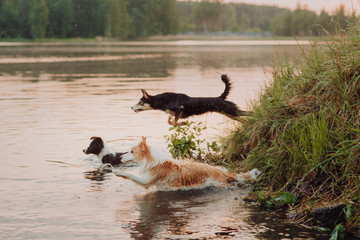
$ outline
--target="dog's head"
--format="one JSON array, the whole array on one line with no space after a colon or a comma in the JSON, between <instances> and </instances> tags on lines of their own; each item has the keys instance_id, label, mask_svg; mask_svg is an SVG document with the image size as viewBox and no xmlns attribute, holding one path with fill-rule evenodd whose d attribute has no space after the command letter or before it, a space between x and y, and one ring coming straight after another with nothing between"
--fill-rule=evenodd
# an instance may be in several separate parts
<instances>
[{"instance_id":1,"label":"dog's head","mask_svg":"<svg viewBox=\"0 0 360 240\"><path fill-rule=\"evenodd\" d=\"M94 137L96 136L90 138L91 141L89 146L87 148L83 149L83 152L86 154L92 154L99 155L103 148L104 148L104 144L103 140L99 137Z\"/></svg>"},{"instance_id":2,"label":"dog's head","mask_svg":"<svg viewBox=\"0 0 360 240\"><path fill-rule=\"evenodd\" d=\"M139 144L131 148L131 151L130 151L122 156L122 161L125 162L133 161L140 164L141 163L144 161L148 162L152 162L154 160L153 159L150 148L147 144L146 141L146 137L142 137L142 139L139 143Z\"/></svg>"},{"instance_id":3,"label":"dog's head","mask_svg":"<svg viewBox=\"0 0 360 240\"><path fill-rule=\"evenodd\" d=\"M131 107L135 112L138 112L148 110L152 110L153 108L151 106L151 97L145 90L141 89L143 96L137 104Z\"/></svg>"}]
</instances>

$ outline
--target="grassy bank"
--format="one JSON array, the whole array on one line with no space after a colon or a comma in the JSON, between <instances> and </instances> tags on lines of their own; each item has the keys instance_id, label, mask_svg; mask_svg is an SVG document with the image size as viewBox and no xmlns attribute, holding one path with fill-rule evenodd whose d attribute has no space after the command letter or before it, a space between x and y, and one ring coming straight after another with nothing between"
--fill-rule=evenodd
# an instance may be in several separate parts
<instances>
[{"instance_id":1,"label":"grassy bank","mask_svg":"<svg viewBox=\"0 0 360 240\"><path fill-rule=\"evenodd\" d=\"M242 120L239 126L222 139L222 145L224 157L231 165L236 164L241 167L252 168L256 167L263 172L259 187L263 190L262 197L270 200L279 199L274 197L284 192L291 193L293 202L284 202L295 209L295 216L308 223L312 220L312 209L318 206L327 206L335 204L342 204L342 208L332 225L341 224L346 231L355 232L360 229L360 176L360 25L355 25L346 32L341 32L335 37L329 37L325 48L314 43L311 49L303 53L303 64L295 65L289 62L273 67L273 80L265 88L257 101L252 104L253 116Z\"/></svg>"}]
</instances>

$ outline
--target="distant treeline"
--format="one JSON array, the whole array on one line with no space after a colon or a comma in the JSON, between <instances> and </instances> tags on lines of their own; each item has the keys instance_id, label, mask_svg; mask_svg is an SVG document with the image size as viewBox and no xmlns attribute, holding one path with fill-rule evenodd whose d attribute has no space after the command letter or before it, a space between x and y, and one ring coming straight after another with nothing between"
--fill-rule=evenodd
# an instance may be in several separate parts
<instances>
[{"instance_id":1,"label":"distant treeline","mask_svg":"<svg viewBox=\"0 0 360 240\"><path fill-rule=\"evenodd\" d=\"M333 33L338 27L345 28L348 22L356 20L357 16L345 14L344 6L340 6L337 10L330 14L324 11L318 14L299 5L295 11L284 8L233 3L225 4L218 0L190 1L162 0L0 0L0 38L91 38L99 36L124 40L144 38L154 35L165 35L183 33L205 33L218 32L241 33L265 33L283 36L298 35L315 36L323 34L324 30Z\"/></svg>"}]
</instances>

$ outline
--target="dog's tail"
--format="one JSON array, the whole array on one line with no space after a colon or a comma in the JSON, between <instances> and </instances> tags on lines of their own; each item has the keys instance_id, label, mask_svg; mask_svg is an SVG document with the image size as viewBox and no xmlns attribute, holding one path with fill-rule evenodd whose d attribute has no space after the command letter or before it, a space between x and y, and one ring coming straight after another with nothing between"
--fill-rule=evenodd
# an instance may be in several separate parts
<instances>
[{"instance_id":1,"label":"dog's tail","mask_svg":"<svg viewBox=\"0 0 360 240\"><path fill-rule=\"evenodd\" d=\"M262 173L261 171L260 171L256 168L255 168L250 171L243 173L241 173L237 174L237 181L239 182L243 182L247 180L257 180L258 178Z\"/></svg>"},{"instance_id":2,"label":"dog's tail","mask_svg":"<svg viewBox=\"0 0 360 240\"><path fill-rule=\"evenodd\" d=\"M223 93L221 94L220 98L224 100L226 99L231 89L231 83L229 78L226 74L222 74L221 76L221 80L223 81L225 85L225 89Z\"/></svg>"}]
</instances>

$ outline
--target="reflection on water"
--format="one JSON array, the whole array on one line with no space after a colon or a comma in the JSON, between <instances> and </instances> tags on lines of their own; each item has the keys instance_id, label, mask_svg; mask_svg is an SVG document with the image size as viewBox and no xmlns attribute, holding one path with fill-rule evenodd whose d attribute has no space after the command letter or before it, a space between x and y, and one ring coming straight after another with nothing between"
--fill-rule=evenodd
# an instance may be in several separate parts
<instances>
[{"instance_id":1,"label":"reflection on water","mask_svg":"<svg viewBox=\"0 0 360 240\"><path fill-rule=\"evenodd\" d=\"M168 192L152 192L144 195L137 198L137 204L139 208L140 214L139 220L130 226L132 237L136 239L146 239L166 237L172 238L186 236L193 238L206 238L228 233L233 236L240 232L234 225L240 225L242 229L251 228L244 222L244 218L248 216L248 209L242 207L240 222L235 223L234 219L239 217L236 211L240 201L233 199L237 198L240 192L235 193L230 189L225 190L207 189L205 190L182 191ZM243 239L254 239L256 232L247 231L242 235ZM225 231L225 229L236 229L233 233Z\"/></svg>"},{"instance_id":2,"label":"reflection on water","mask_svg":"<svg viewBox=\"0 0 360 240\"><path fill-rule=\"evenodd\" d=\"M211 239L216 238L253 239L277 239L281 238L288 239L327 239L326 234L317 233L304 228L293 226L281 220L281 213L275 212L268 212L261 210L257 207L244 202L243 199L247 191L244 189L213 189L209 188L204 190L181 191L167 192L151 192L136 197L136 207L140 215L134 216L133 220L123 227L130 230L131 237L135 239ZM123 221L124 208L117 209L118 221Z\"/></svg>"},{"instance_id":3,"label":"reflection on water","mask_svg":"<svg viewBox=\"0 0 360 240\"><path fill-rule=\"evenodd\" d=\"M260 46L247 46L232 44L196 45L192 44L170 45L160 45L89 44L79 45L26 44L17 46L0 46L0 135L2 150L0 177L1 184L0 193L1 210L0 215L0 239L192 239L196 238L271 239L278 238L321 239L323 235L283 223L276 214L261 211L256 207L242 201L244 189L232 189L179 192L157 192L153 189L148 191L128 180L116 177L111 173L98 174L95 170L100 164L94 156L85 156L82 151L91 136L100 136L118 151L126 151L143 136L147 136L150 145L166 150L164 135L168 134L167 115L159 111L150 111L135 114L130 108L141 96L141 89L146 89L151 95L167 91L183 92L191 96L217 96L225 89L220 79L220 73L228 73L234 83L229 99L246 110L250 100L256 97L266 79L264 71L271 66L274 57L285 52L292 59L300 53L297 47L272 45ZM224 133L236 123L216 113L190 119L205 122L208 128L202 136L211 140ZM137 172L137 167L128 167L126 171Z\"/></svg>"}]
</instances>

